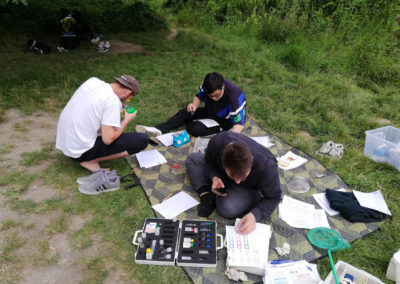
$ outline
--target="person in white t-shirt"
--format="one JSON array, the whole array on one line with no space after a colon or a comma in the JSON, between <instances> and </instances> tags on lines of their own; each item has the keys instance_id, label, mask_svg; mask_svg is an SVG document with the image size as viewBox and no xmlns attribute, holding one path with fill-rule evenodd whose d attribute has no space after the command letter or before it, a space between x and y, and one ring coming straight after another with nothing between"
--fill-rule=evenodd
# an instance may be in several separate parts
<instances>
[{"instance_id":1,"label":"person in white t-shirt","mask_svg":"<svg viewBox=\"0 0 400 284\"><path fill-rule=\"evenodd\" d=\"M123 75L119 77L115 77L115 81L111 83L107 83L95 77L93 77L84 82L75 92L61 113L58 123L57 129L56 148L62 151L67 156L80 163L81 166L92 172L97 171L101 169L99 162L128 156L141 151L148 146L149 140L145 134L139 133L123 133L129 122L133 120L136 116L137 112L129 113L124 110L123 118L121 121L122 102L130 99L138 94L139 90L139 83L134 77L127 75Z\"/></svg>"}]
</instances>

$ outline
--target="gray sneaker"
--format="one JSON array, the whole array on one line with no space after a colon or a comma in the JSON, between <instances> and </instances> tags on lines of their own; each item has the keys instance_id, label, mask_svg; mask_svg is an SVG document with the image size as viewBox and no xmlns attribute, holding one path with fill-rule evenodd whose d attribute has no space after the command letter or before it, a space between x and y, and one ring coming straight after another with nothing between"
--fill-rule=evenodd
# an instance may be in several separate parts
<instances>
[{"instance_id":1,"label":"gray sneaker","mask_svg":"<svg viewBox=\"0 0 400 284\"><path fill-rule=\"evenodd\" d=\"M98 178L94 181L89 183L81 184L79 187L79 191L84 194L93 195L99 194L104 192L108 192L118 190L120 186L120 180L119 176L110 176L108 175L103 173L102 175L98 175Z\"/></svg>"},{"instance_id":2,"label":"gray sneaker","mask_svg":"<svg viewBox=\"0 0 400 284\"><path fill-rule=\"evenodd\" d=\"M158 129L154 127L150 127L141 125L137 125L135 128L136 132L139 133L144 133L150 136L156 137L157 136L162 135L162 132Z\"/></svg>"},{"instance_id":3,"label":"gray sneaker","mask_svg":"<svg viewBox=\"0 0 400 284\"><path fill-rule=\"evenodd\" d=\"M115 170L111 171L106 171L102 169L99 170L94 172L90 175L85 177L80 177L76 180L78 184L84 184L93 182L101 175L105 174L111 177L114 176L116 176L116 172Z\"/></svg>"}]
</instances>

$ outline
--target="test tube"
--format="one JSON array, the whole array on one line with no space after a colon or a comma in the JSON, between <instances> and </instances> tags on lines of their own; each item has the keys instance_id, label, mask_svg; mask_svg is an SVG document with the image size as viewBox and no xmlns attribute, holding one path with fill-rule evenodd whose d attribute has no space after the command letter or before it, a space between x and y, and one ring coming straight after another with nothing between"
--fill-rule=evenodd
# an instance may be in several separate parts
<instances>
[{"instance_id":1,"label":"test tube","mask_svg":"<svg viewBox=\"0 0 400 284\"><path fill-rule=\"evenodd\" d=\"M155 250L156 246L156 240L152 240L151 247L152 254Z\"/></svg>"},{"instance_id":2,"label":"test tube","mask_svg":"<svg viewBox=\"0 0 400 284\"><path fill-rule=\"evenodd\" d=\"M171 259L171 254L167 254L164 256L159 257L159 259L164 259L168 260Z\"/></svg>"},{"instance_id":3,"label":"test tube","mask_svg":"<svg viewBox=\"0 0 400 284\"><path fill-rule=\"evenodd\" d=\"M160 254L164 254L167 253L172 252L172 249L173 248L169 247L165 249L160 252Z\"/></svg>"}]
</instances>

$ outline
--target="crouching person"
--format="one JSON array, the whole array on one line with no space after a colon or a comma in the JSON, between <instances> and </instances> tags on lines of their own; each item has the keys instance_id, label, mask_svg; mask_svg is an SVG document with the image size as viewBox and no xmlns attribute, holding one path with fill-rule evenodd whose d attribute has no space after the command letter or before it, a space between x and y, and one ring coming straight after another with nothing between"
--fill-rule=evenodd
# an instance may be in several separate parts
<instances>
[{"instance_id":1,"label":"crouching person","mask_svg":"<svg viewBox=\"0 0 400 284\"><path fill-rule=\"evenodd\" d=\"M245 234L254 230L257 221L270 215L279 204L282 195L276 158L269 150L252 139L241 134L233 132L223 132L216 135L210 140L205 154L199 153L191 153L186 160L186 166L191 181L194 188L200 196L200 203L198 210L199 216L208 217L216 207L217 214L230 219L238 217L243 218L236 229L241 233Z\"/></svg>"}]
</instances>

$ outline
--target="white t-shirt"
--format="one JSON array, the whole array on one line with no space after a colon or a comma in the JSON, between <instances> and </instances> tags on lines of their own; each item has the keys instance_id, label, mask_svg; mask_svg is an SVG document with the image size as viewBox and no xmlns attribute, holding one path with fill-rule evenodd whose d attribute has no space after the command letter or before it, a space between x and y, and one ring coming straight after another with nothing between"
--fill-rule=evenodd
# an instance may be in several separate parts
<instances>
[{"instance_id":1,"label":"white t-shirt","mask_svg":"<svg viewBox=\"0 0 400 284\"><path fill-rule=\"evenodd\" d=\"M67 156L74 158L78 158L85 152L93 147L96 139L100 133L102 125L120 127L120 115L122 108L121 101L111 88L110 84L93 77L84 82L75 92L61 113L58 123L57 129L56 148L60 150Z\"/></svg>"}]
</instances>

